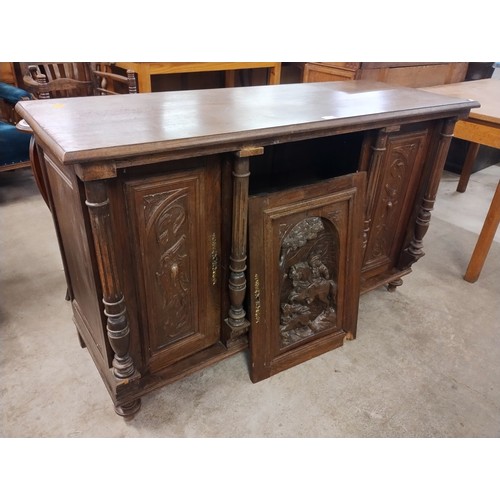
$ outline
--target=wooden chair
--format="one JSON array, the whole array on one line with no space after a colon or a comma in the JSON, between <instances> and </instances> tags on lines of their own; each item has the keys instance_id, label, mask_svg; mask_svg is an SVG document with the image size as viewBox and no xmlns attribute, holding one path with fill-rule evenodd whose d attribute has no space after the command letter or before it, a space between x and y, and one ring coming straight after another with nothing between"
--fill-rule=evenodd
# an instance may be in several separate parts
<instances>
[{"instance_id":1,"label":"wooden chair","mask_svg":"<svg viewBox=\"0 0 500 500\"><path fill-rule=\"evenodd\" d=\"M25 73L23 79L24 87L31 93L35 99L63 98L107 95L123 93L137 93L136 74L131 70L126 71L126 76L113 72L112 63L45 63L22 63ZM30 147L30 156L33 175L44 200L48 205L47 190L43 180L42 165L33 142Z\"/></svg>"},{"instance_id":2,"label":"wooden chair","mask_svg":"<svg viewBox=\"0 0 500 500\"><path fill-rule=\"evenodd\" d=\"M137 93L136 74L128 69L125 76L114 71L113 65L109 63L37 63L27 65L23 79L25 88L37 99L88 96L97 95L106 95L122 93Z\"/></svg>"},{"instance_id":3,"label":"wooden chair","mask_svg":"<svg viewBox=\"0 0 500 500\"><path fill-rule=\"evenodd\" d=\"M24 71L23 82L26 89L34 95L35 99L41 99L84 96L93 95L92 74L88 63L33 63L28 65Z\"/></svg>"},{"instance_id":4,"label":"wooden chair","mask_svg":"<svg viewBox=\"0 0 500 500\"><path fill-rule=\"evenodd\" d=\"M91 68L94 85L94 95L105 95L122 94L126 93L133 94L137 93L137 78L135 73L130 70L126 70L126 76L115 72L115 68L112 63L91 63Z\"/></svg>"}]
</instances>

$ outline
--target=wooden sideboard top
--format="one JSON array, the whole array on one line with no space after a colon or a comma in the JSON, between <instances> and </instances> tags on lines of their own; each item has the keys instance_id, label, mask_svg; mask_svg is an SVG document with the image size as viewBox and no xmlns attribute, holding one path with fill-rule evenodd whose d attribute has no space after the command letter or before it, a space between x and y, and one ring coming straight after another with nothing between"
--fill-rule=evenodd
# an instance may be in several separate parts
<instances>
[{"instance_id":1,"label":"wooden sideboard top","mask_svg":"<svg viewBox=\"0 0 500 500\"><path fill-rule=\"evenodd\" d=\"M311 83L152 93L145 94L72 98L20 102L16 109L32 128L38 140L63 164L92 162L155 154L204 147L214 153L219 145L222 151L236 150L253 141L278 140L282 137L312 132L320 134L326 131L353 128L362 121L364 128L390 125L405 120L418 120L435 117L459 115L466 116L471 108L479 106L477 102L459 98L443 96L419 90L368 81Z\"/></svg>"}]
</instances>

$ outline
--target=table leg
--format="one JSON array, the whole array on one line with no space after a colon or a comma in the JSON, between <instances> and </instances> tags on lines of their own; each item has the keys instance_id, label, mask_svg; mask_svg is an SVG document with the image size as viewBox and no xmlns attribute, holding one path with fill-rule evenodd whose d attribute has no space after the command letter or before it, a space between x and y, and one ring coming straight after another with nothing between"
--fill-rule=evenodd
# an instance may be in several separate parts
<instances>
[{"instance_id":1,"label":"table leg","mask_svg":"<svg viewBox=\"0 0 500 500\"><path fill-rule=\"evenodd\" d=\"M281 76L281 63L276 63L275 65L269 68L268 69L268 84L280 84Z\"/></svg>"},{"instance_id":2,"label":"table leg","mask_svg":"<svg viewBox=\"0 0 500 500\"><path fill-rule=\"evenodd\" d=\"M492 243L494 237L500 221L500 181L499 181L484 223L472 255L466 272L464 278L468 282L473 283L477 281Z\"/></svg>"},{"instance_id":3,"label":"table leg","mask_svg":"<svg viewBox=\"0 0 500 500\"><path fill-rule=\"evenodd\" d=\"M149 93L152 91L151 86L151 77L149 65L147 67L139 66L137 70L137 76L139 88L139 93Z\"/></svg>"},{"instance_id":4,"label":"table leg","mask_svg":"<svg viewBox=\"0 0 500 500\"><path fill-rule=\"evenodd\" d=\"M234 70L229 70L225 71L225 86L229 88L235 87L236 75L236 74Z\"/></svg>"},{"instance_id":5,"label":"table leg","mask_svg":"<svg viewBox=\"0 0 500 500\"><path fill-rule=\"evenodd\" d=\"M466 156L462 170L457 188L457 192L465 192L467 187L470 176L479 150L480 144L472 142L469 143Z\"/></svg>"}]
</instances>

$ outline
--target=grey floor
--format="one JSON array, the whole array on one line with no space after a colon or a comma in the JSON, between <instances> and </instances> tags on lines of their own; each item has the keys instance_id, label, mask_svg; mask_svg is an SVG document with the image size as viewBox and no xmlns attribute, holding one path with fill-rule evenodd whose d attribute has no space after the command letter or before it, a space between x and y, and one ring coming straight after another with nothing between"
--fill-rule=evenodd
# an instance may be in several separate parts
<instances>
[{"instance_id":1,"label":"grey floor","mask_svg":"<svg viewBox=\"0 0 500 500\"><path fill-rule=\"evenodd\" d=\"M335 350L257 384L250 382L245 352L144 397L140 413L129 423L115 415L110 399L86 350L79 347L71 317L71 306L64 300L65 282L50 214L43 202L28 170L0 174L0 243L1 247L0 316L0 436L5 437L434 437L500 437L500 233L496 237L478 283L470 284L462 279L500 173L500 164L473 174L466 193L456 193L457 176L445 171L425 244L426 253L395 294L379 289L361 297L357 339Z\"/></svg>"}]
</instances>

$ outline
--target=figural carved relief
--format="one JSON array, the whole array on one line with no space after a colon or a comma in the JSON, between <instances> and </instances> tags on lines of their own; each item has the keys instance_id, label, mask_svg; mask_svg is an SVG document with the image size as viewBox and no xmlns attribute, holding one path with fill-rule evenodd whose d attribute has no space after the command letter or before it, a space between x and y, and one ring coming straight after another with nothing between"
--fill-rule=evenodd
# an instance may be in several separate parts
<instances>
[{"instance_id":1,"label":"figural carved relief","mask_svg":"<svg viewBox=\"0 0 500 500\"><path fill-rule=\"evenodd\" d=\"M281 245L280 264L281 281L280 298L280 323L281 347L284 348L303 339L319 333L336 325L336 295L337 289L336 278L338 266L338 235L332 224L318 217L310 217L288 228Z\"/></svg>"}]
</instances>

